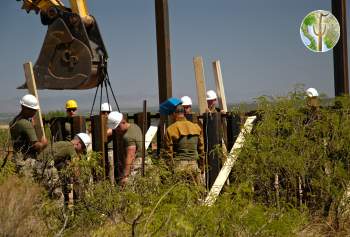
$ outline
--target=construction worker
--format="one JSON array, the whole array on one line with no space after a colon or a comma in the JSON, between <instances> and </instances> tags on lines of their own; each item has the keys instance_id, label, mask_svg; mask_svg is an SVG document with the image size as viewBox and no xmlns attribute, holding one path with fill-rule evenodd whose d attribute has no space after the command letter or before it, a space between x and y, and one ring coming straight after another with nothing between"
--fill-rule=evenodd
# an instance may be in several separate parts
<instances>
[{"instance_id":1,"label":"construction worker","mask_svg":"<svg viewBox=\"0 0 350 237\"><path fill-rule=\"evenodd\" d=\"M307 105L312 108L316 109L320 107L319 96L319 95L318 91L314 88L309 88L306 90L307 100Z\"/></svg>"},{"instance_id":2,"label":"construction worker","mask_svg":"<svg viewBox=\"0 0 350 237\"><path fill-rule=\"evenodd\" d=\"M68 177L66 172L61 172L73 159L86 152L87 148L91 143L91 139L89 135L85 133L79 133L70 141L61 141L53 143L52 145L45 148L38 157L38 161L40 162L40 166L37 166L37 173L42 174L39 181L49 190L49 194L57 198L64 198L68 203L68 194L70 193L72 184L74 183L74 177Z\"/></svg>"},{"instance_id":3,"label":"construction worker","mask_svg":"<svg viewBox=\"0 0 350 237\"><path fill-rule=\"evenodd\" d=\"M307 105L304 112L307 116L307 118L305 122L305 124L309 124L316 120L317 120L321 119L320 108L319 94L317 90L314 88L309 88L305 91L306 95L306 105Z\"/></svg>"},{"instance_id":4,"label":"construction worker","mask_svg":"<svg viewBox=\"0 0 350 237\"><path fill-rule=\"evenodd\" d=\"M192 99L188 96L183 96L182 98L181 96L182 107L183 105L185 115L190 114L192 114Z\"/></svg>"},{"instance_id":5,"label":"construction worker","mask_svg":"<svg viewBox=\"0 0 350 237\"><path fill-rule=\"evenodd\" d=\"M182 105L177 105L174 112L170 113L175 122L168 127L166 131L165 140L165 160L168 165L173 168L174 172L185 172L186 175L190 175L190 178L197 184L201 184L201 173L204 173L204 161L205 157L204 150L204 142L203 137L202 130L198 125L187 120L184 113L184 109Z\"/></svg>"},{"instance_id":6,"label":"construction worker","mask_svg":"<svg viewBox=\"0 0 350 237\"><path fill-rule=\"evenodd\" d=\"M102 103L101 106L101 113L108 116L109 113L112 112L112 108L110 104L106 102L104 103Z\"/></svg>"},{"instance_id":7,"label":"construction worker","mask_svg":"<svg viewBox=\"0 0 350 237\"><path fill-rule=\"evenodd\" d=\"M78 105L76 101L72 99L66 101L66 107L65 105L66 110L67 120L65 123L65 125L64 129L65 129L64 133L65 135L64 140L69 141L72 139L72 123L71 119L77 115L77 113Z\"/></svg>"},{"instance_id":8,"label":"construction worker","mask_svg":"<svg viewBox=\"0 0 350 237\"><path fill-rule=\"evenodd\" d=\"M107 136L112 140L112 130L115 130L117 135L121 137L121 148L120 152L121 156L121 161L118 162L118 172L120 183L123 187L128 181L129 177L132 178L138 173L140 172L142 164L141 154L142 146L142 133L140 127L132 123L128 123L122 113L115 111L108 114L108 127Z\"/></svg>"},{"instance_id":9,"label":"construction worker","mask_svg":"<svg viewBox=\"0 0 350 237\"><path fill-rule=\"evenodd\" d=\"M212 90L208 90L206 93L206 97L208 108L207 107L207 112L220 112L221 110L217 106L218 101L217 100L217 96L216 92Z\"/></svg>"},{"instance_id":10,"label":"construction worker","mask_svg":"<svg viewBox=\"0 0 350 237\"><path fill-rule=\"evenodd\" d=\"M16 171L20 174L29 177L33 178L33 170L36 164L36 158L39 153L47 146L47 139L43 137L41 140L38 139L34 128L32 119L36 113L39 109L38 101L36 97L30 94L26 94L20 101L21 107L21 112L11 121L9 125L14 152L14 161L16 165Z\"/></svg>"},{"instance_id":11,"label":"construction worker","mask_svg":"<svg viewBox=\"0 0 350 237\"><path fill-rule=\"evenodd\" d=\"M198 118L198 117L192 110L192 99L188 96L182 96L181 99L182 105L184 109L184 112L186 119L197 124L202 128L202 123Z\"/></svg>"}]
</instances>

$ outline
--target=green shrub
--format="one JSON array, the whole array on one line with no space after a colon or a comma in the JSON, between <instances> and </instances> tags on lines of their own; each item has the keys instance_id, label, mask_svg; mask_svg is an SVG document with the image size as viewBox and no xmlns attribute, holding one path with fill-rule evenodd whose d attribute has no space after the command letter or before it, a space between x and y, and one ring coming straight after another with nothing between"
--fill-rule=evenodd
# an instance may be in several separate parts
<instances>
[{"instance_id":1,"label":"green shrub","mask_svg":"<svg viewBox=\"0 0 350 237\"><path fill-rule=\"evenodd\" d=\"M259 99L259 109L262 118L256 125L251 135L248 136L237 163L234 167L232 178L236 187L243 183L248 183L254 191L254 201L269 206L281 207L290 206L302 208L307 207L311 214L324 216L328 218L338 212L339 203L349 182L350 133L349 98L337 98L335 108L323 107L316 113L305 107L304 93L293 93L289 97L271 98L263 97Z\"/></svg>"},{"instance_id":2,"label":"green shrub","mask_svg":"<svg viewBox=\"0 0 350 237\"><path fill-rule=\"evenodd\" d=\"M59 202L40 199L39 217L34 215L37 225L35 231L43 228L43 233L50 235L62 234L66 236L284 236L343 236L348 234L349 215L343 219L339 218L349 210L349 203L343 192L349 187L350 125L350 100L346 96L329 102L333 107L323 107L317 112L310 111L305 105L304 92L296 90L287 97L262 97L257 100L257 108L259 120L254 127L251 135L247 134L245 143L231 173L231 185L225 188L213 206L209 207L202 205L208 191L185 181L182 176L173 173L160 161L147 170L145 177L136 177L132 183L123 188L101 180L100 156L94 152L90 157L72 161L63 174L75 178L77 190L80 194L72 209L65 208ZM0 175L5 174L0 184L7 181L13 165L10 161ZM238 109L234 112L242 116L242 112ZM41 219L46 223L43 227Z\"/></svg>"}]
</instances>

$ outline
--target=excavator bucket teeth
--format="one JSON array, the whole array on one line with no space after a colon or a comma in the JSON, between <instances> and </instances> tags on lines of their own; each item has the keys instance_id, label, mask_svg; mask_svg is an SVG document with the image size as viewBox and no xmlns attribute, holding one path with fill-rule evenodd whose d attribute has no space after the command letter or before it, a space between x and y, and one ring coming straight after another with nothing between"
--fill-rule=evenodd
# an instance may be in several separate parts
<instances>
[{"instance_id":1,"label":"excavator bucket teeth","mask_svg":"<svg viewBox=\"0 0 350 237\"><path fill-rule=\"evenodd\" d=\"M53 23L48 26L48 30L39 56L33 68L38 89L54 89L58 90L63 89L68 89L79 90L92 88L98 86L102 79L98 69L98 65L93 60L91 49L85 43L73 36L65 21L61 18L57 18ZM21 89L27 88L26 82L25 84L18 88ZM82 28L84 31L86 36L85 28Z\"/></svg>"}]
</instances>

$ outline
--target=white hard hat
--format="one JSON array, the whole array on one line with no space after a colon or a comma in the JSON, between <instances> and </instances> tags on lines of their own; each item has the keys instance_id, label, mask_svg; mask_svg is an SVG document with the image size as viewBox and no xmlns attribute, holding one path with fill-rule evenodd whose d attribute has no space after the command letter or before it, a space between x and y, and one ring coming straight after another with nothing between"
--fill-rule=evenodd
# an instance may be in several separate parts
<instances>
[{"instance_id":1,"label":"white hard hat","mask_svg":"<svg viewBox=\"0 0 350 237\"><path fill-rule=\"evenodd\" d=\"M318 91L314 88L308 88L306 91L307 96L310 97L318 97L319 96Z\"/></svg>"},{"instance_id":2,"label":"white hard hat","mask_svg":"<svg viewBox=\"0 0 350 237\"><path fill-rule=\"evenodd\" d=\"M36 110L40 109L39 108L38 101L36 97L30 94L26 94L28 95L23 96L21 100L20 99L20 104L25 107Z\"/></svg>"},{"instance_id":3,"label":"white hard hat","mask_svg":"<svg viewBox=\"0 0 350 237\"><path fill-rule=\"evenodd\" d=\"M182 104L183 106L187 106L192 105L192 101L190 97L188 96L184 96L182 97L181 98Z\"/></svg>"},{"instance_id":4,"label":"white hard hat","mask_svg":"<svg viewBox=\"0 0 350 237\"><path fill-rule=\"evenodd\" d=\"M110 104L106 102L107 103L102 103L101 106L101 112L111 112L112 110L112 108Z\"/></svg>"},{"instance_id":5,"label":"white hard hat","mask_svg":"<svg viewBox=\"0 0 350 237\"><path fill-rule=\"evenodd\" d=\"M111 112L108 116L108 128L114 129L118 127L119 123L122 121L123 117L122 113L115 111Z\"/></svg>"},{"instance_id":6,"label":"white hard hat","mask_svg":"<svg viewBox=\"0 0 350 237\"><path fill-rule=\"evenodd\" d=\"M208 100L212 100L217 99L217 95L215 91L211 90L208 90L206 93L207 98L205 99Z\"/></svg>"},{"instance_id":7,"label":"white hard hat","mask_svg":"<svg viewBox=\"0 0 350 237\"><path fill-rule=\"evenodd\" d=\"M84 144L86 149L91 143L91 139L89 135L85 133L79 133L75 135L77 136L75 137L78 137Z\"/></svg>"}]
</instances>

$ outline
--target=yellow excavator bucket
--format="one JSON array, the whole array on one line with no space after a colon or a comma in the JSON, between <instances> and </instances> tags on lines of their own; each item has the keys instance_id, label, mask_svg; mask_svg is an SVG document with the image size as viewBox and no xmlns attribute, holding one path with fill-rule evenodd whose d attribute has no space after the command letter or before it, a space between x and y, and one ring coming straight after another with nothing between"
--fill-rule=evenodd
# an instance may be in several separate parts
<instances>
[{"instance_id":1,"label":"yellow excavator bucket","mask_svg":"<svg viewBox=\"0 0 350 237\"><path fill-rule=\"evenodd\" d=\"M71 9L57 5L49 7L46 11L40 10L41 20L44 25L48 25L47 33L38 58L33 68L36 80L37 89L71 89L78 90L92 88L98 86L104 79L107 68L107 60L108 56L95 19L91 16L82 18L79 14L72 12ZM21 89L26 88L26 83L18 88Z\"/></svg>"}]
</instances>

